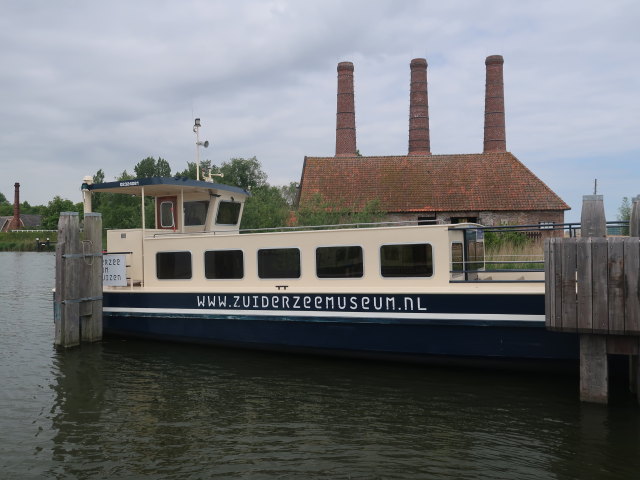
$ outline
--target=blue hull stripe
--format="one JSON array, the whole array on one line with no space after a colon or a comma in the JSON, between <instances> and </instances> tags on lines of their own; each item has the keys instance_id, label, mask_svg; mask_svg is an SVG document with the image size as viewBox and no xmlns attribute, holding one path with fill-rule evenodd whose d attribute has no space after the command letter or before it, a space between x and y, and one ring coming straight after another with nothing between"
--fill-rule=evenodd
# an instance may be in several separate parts
<instances>
[{"instance_id":1,"label":"blue hull stripe","mask_svg":"<svg viewBox=\"0 0 640 480\"><path fill-rule=\"evenodd\" d=\"M236 296L228 294L205 299L202 306L202 294L145 294L104 292L104 329L108 333L188 342L290 351L329 352L354 356L392 357L418 359L433 357L483 358L517 360L575 360L578 356L578 336L549 332L544 328L544 297L540 295L381 295L335 295L288 295L288 309L282 309L282 294L276 302L273 295L261 294ZM236 301L241 305L265 305L265 308L230 308ZM353 309L338 310L349 302ZM311 307L295 310L296 300L300 307ZM215 302L216 308L205 308ZM338 305L337 297L344 297Z\"/></svg>"}]
</instances>

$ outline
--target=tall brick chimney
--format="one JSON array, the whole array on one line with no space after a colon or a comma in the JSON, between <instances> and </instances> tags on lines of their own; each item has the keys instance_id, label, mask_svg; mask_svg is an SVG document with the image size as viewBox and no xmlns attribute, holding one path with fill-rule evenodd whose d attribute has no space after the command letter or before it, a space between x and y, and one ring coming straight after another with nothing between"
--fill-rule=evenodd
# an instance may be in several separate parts
<instances>
[{"instance_id":1,"label":"tall brick chimney","mask_svg":"<svg viewBox=\"0 0 640 480\"><path fill-rule=\"evenodd\" d=\"M19 191L20 185L17 181L14 185L15 188L14 193L13 217L9 225L8 230L15 230L21 228L20 213L20 200Z\"/></svg>"},{"instance_id":2,"label":"tall brick chimney","mask_svg":"<svg viewBox=\"0 0 640 480\"><path fill-rule=\"evenodd\" d=\"M354 96L353 75L354 67L352 62L340 62L337 67L338 77L337 108L336 139L336 156L356 156L356 138L355 115Z\"/></svg>"},{"instance_id":3,"label":"tall brick chimney","mask_svg":"<svg viewBox=\"0 0 640 480\"><path fill-rule=\"evenodd\" d=\"M430 155L429 117L428 112L427 66L427 60L419 57L411 61L410 66L411 72L410 95L409 143L408 151L409 155Z\"/></svg>"},{"instance_id":4,"label":"tall brick chimney","mask_svg":"<svg viewBox=\"0 0 640 480\"><path fill-rule=\"evenodd\" d=\"M504 61L502 55L493 55L487 57L485 62L486 68L485 114L484 135L484 153L493 152L506 152L505 112L504 101L503 66Z\"/></svg>"}]
</instances>

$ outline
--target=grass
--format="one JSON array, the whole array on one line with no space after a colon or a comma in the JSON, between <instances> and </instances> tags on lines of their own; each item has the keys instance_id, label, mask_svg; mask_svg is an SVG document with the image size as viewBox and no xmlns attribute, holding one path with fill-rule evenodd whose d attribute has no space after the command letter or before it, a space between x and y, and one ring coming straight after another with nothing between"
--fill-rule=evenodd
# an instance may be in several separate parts
<instances>
[{"instance_id":1,"label":"grass","mask_svg":"<svg viewBox=\"0 0 640 480\"><path fill-rule=\"evenodd\" d=\"M18 232L0 232L0 251L38 251L37 247L36 238L37 238L45 242L48 237L51 243L49 248L43 247L40 251L55 251L55 242L57 239L57 231L36 231L22 230Z\"/></svg>"},{"instance_id":2,"label":"grass","mask_svg":"<svg viewBox=\"0 0 640 480\"><path fill-rule=\"evenodd\" d=\"M485 256L486 270L500 270L529 269L540 270L544 269L543 263L531 263L544 260L544 245L543 240L532 240L522 244L515 244L507 242L486 246ZM494 263L496 262L509 262L507 263Z\"/></svg>"}]
</instances>

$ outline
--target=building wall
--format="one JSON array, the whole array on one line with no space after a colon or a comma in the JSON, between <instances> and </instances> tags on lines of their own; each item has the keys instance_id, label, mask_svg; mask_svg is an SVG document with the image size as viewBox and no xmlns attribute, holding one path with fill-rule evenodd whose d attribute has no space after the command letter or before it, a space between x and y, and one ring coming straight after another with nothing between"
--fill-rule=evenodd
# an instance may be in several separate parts
<instances>
[{"instance_id":1,"label":"building wall","mask_svg":"<svg viewBox=\"0 0 640 480\"><path fill-rule=\"evenodd\" d=\"M514 225L538 225L541 223L547 223L560 224L564 223L564 211L468 211L464 212L439 212L427 213L423 212L399 213L390 213L386 218L387 221L398 222L405 221L416 222L420 219L431 218L438 224L459 223L459 219L476 219L477 223L487 226Z\"/></svg>"}]
</instances>

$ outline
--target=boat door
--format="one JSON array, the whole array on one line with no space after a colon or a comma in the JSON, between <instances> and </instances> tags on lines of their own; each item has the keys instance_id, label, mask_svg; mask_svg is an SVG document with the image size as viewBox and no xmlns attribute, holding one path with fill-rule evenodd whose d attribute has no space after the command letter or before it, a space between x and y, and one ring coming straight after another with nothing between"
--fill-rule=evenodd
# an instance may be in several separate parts
<instances>
[{"instance_id":1,"label":"boat door","mask_svg":"<svg viewBox=\"0 0 640 480\"><path fill-rule=\"evenodd\" d=\"M178 219L177 196L156 197L156 228L161 229L171 229L175 231L178 225Z\"/></svg>"}]
</instances>

